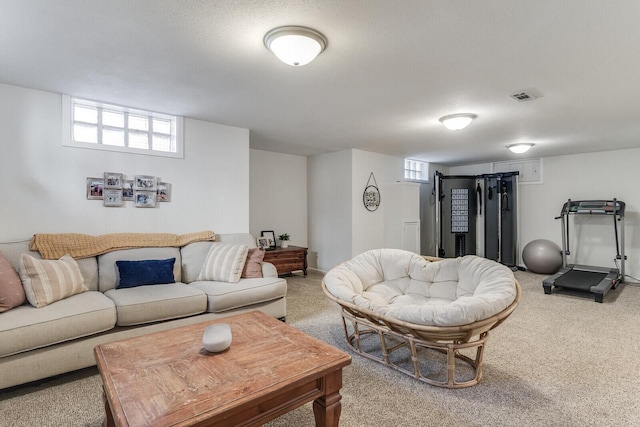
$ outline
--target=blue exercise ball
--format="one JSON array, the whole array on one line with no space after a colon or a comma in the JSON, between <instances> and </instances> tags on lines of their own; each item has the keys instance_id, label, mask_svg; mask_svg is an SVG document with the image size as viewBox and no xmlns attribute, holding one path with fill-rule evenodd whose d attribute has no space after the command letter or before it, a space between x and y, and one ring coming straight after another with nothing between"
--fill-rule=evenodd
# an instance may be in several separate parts
<instances>
[{"instance_id":1,"label":"blue exercise ball","mask_svg":"<svg viewBox=\"0 0 640 427\"><path fill-rule=\"evenodd\" d=\"M557 272L562 265L562 253L560 247L552 241L541 239L530 241L524 248L522 254L522 259L528 270L541 274L553 274Z\"/></svg>"}]
</instances>

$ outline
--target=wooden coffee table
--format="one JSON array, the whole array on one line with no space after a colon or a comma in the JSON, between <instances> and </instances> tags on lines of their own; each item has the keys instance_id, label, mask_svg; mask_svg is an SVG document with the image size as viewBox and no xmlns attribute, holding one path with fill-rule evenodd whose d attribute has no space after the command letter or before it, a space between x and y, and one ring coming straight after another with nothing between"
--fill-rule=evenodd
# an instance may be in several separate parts
<instances>
[{"instance_id":1,"label":"wooden coffee table","mask_svg":"<svg viewBox=\"0 0 640 427\"><path fill-rule=\"evenodd\" d=\"M214 425L219 426L260 425L312 400L316 426L337 426L341 410L342 368L352 363L349 355L259 311L244 314L100 345L94 349L97 365L103 381L106 416L104 425L133 426L195 426ZM214 354L206 352L201 345L205 327L214 323L229 323L234 341L226 352Z\"/></svg>"}]
</instances>

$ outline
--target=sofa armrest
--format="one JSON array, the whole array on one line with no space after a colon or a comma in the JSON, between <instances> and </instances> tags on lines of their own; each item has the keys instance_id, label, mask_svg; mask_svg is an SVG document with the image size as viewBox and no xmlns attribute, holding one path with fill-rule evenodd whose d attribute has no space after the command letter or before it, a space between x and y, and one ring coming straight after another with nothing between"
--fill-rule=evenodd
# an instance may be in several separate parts
<instances>
[{"instance_id":1,"label":"sofa armrest","mask_svg":"<svg viewBox=\"0 0 640 427\"><path fill-rule=\"evenodd\" d=\"M270 277L277 278L278 276L277 270L275 266L271 263L267 262L261 262L262 271L263 277Z\"/></svg>"}]
</instances>

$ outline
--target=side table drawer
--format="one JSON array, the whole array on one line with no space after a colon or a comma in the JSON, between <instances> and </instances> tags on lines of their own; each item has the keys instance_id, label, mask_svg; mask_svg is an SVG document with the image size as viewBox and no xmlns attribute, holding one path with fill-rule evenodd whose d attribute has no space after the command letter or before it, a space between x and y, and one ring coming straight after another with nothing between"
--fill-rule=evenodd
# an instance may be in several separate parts
<instances>
[{"instance_id":1,"label":"side table drawer","mask_svg":"<svg viewBox=\"0 0 640 427\"><path fill-rule=\"evenodd\" d=\"M264 261L271 263L275 266L279 275L289 274L293 271L301 270L306 277L307 263L307 248L294 246L290 246L287 248L278 248L265 252Z\"/></svg>"}]
</instances>

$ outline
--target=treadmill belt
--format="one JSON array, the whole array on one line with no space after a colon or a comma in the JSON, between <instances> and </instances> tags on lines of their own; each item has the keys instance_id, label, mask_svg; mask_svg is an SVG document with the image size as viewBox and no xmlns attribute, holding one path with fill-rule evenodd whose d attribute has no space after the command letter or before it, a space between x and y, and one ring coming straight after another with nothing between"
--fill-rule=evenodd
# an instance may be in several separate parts
<instances>
[{"instance_id":1,"label":"treadmill belt","mask_svg":"<svg viewBox=\"0 0 640 427\"><path fill-rule=\"evenodd\" d=\"M598 285L607 275L607 273L601 272L595 272L576 270L571 270L554 281L554 285L557 286L571 289L575 289L589 292L592 286Z\"/></svg>"}]
</instances>

